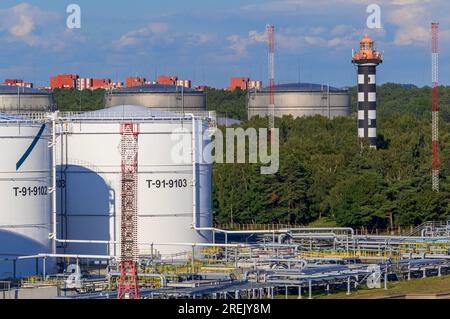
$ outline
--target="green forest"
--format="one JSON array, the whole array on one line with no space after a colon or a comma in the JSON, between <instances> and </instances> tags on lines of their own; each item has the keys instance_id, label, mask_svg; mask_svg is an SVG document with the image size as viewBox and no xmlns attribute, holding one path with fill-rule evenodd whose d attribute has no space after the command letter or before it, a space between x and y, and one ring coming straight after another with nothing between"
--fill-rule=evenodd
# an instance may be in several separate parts
<instances>
[{"instance_id":1,"label":"green forest","mask_svg":"<svg viewBox=\"0 0 450 319\"><path fill-rule=\"evenodd\" d=\"M280 130L280 169L276 175L261 175L257 164L214 164L214 198L215 220L219 223L288 223L307 224L321 217L341 226L384 228L388 225L391 214L395 225L413 225L429 220L447 219L450 213L450 87L441 87L441 123L440 130L441 152L441 192L436 194L431 189L431 91L428 87L420 88L410 85L386 84L378 87L378 150L360 149L357 141L355 117L341 117L330 120L321 116L294 119L290 117L276 118L276 125ZM245 104L237 96L233 102L226 101L227 113L241 114L245 109ZM267 127L268 119L254 118L242 123L242 127ZM219 104L208 104L211 109L221 110L222 99L215 97ZM352 88L352 108L356 110L356 88ZM217 90L216 95L222 94Z\"/></svg>"},{"instance_id":2,"label":"green forest","mask_svg":"<svg viewBox=\"0 0 450 319\"><path fill-rule=\"evenodd\" d=\"M243 91L239 89L232 91L209 89L206 90L207 100L207 104L208 110L212 110L216 111L218 115L222 116L236 119L241 120L247 120L247 111L246 107L247 91Z\"/></svg>"},{"instance_id":3,"label":"green forest","mask_svg":"<svg viewBox=\"0 0 450 319\"><path fill-rule=\"evenodd\" d=\"M276 126L280 131L280 168L276 175L261 175L259 164L214 164L213 191L214 216L217 223L287 223L308 224L320 218L341 226L385 228L389 221L388 216L392 216L395 225L413 225L429 220L447 219L450 214L450 87L440 87L441 122L440 129L441 189L439 193L431 191L431 88L387 83L378 87L378 107L377 111L378 137L378 150L362 149L358 146L355 116L330 119L320 116L294 119L290 117L276 118ZM207 109L217 111L220 115L242 120L241 127L267 127L268 119L262 118L247 119L245 91L207 90ZM59 110L89 110L104 107L104 91L82 91L57 90L54 95ZM356 110L356 88L352 87L352 109Z\"/></svg>"},{"instance_id":4,"label":"green forest","mask_svg":"<svg viewBox=\"0 0 450 319\"><path fill-rule=\"evenodd\" d=\"M59 111L89 111L104 108L105 104L105 90L101 89L91 90L84 90L80 91L75 89L54 89L53 94L56 106Z\"/></svg>"}]
</instances>

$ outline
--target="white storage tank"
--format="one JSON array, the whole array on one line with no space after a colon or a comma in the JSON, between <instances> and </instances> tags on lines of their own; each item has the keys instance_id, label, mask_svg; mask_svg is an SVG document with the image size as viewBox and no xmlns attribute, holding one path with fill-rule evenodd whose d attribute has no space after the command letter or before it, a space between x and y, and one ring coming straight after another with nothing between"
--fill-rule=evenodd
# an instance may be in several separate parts
<instances>
[{"instance_id":1,"label":"white storage tank","mask_svg":"<svg viewBox=\"0 0 450 319\"><path fill-rule=\"evenodd\" d=\"M112 107L122 105L137 105L168 111L182 111L183 108L186 112L199 111L206 111L206 93L202 91L191 88L185 88L181 86L157 84L151 84L149 85L137 86L114 90L106 93L105 99L106 107Z\"/></svg>"},{"instance_id":2,"label":"white storage tank","mask_svg":"<svg viewBox=\"0 0 450 319\"><path fill-rule=\"evenodd\" d=\"M274 112L275 117L281 117L285 115L290 115L294 117L299 117L320 115L331 118L350 115L350 92L346 89L341 89L325 85L306 83L291 83L287 84L279 84L274 87L274 99L275 105ZM249 92L248 103L248 118L256 116L264 117L270 114L271 110L269 104L269 88L264 88L260 90L253 90Z\"/></svg>"},{"instance_id":3,"label":"white storage tank","mask_svg":"<svg viewBox=\"0 0 450 319\"><path fill-rule=\"evenodd\" d=\"M35 255L42 253L54 253L53 241L48 238L52 230L51 223L51 198L50 189L52 184L51 173L51 149L49 145L51 138L50 133L45 123L32 121L19 117L0 113L0 147L2 156L0 162L0 278L23 277L42 273L42 261L34 259L22 259L15 262L13 260L19 257ZM46 272L52 272L51 265L47 263Z\"/></svg>"},{"instance_id":4,"label":"white storage tank","mask_svg":"<svg viewBox=\"0 0 450 319\"><path fill-rule=\"evenodd\" d=\"M58 125L57 147L58 211L58 227L59 237L70 240L95 240L120 241L121 191L121 156L119 149L121 138L121 124L132 122L139 125L138 146L138 244L139 254L152 254L151 246L141 243L154 243L153 253L169 254L192 250L189 246L177 245L156 245L164 243L201 243L212 242L211 231L199 231L192 228L194 217L198 227L211 227L212 223L212 170L211 165L202 161L201 150L203 145L209 142L202 140L202 132L208 128L208 122L201 119L195 120L195 133L193 137L192 118L145 107L125 105L114 107L61 119ZM60 251L65 253L108 255L117 256L121 250L119 244L108 244L65 243ZM192 160L186 163L180 163L172 157L173 147L182 145L190 160L193 140L197 149L195 167ZM173 140L172 131L184 128L183 140Z\"/></svg>"},{"instance_id":5,"label":"white storage tank","mask_svg":"<svg viewBox=\"0 0 450 319\"><path fill-rule=\"evenodd\" d=\"M48 112L53 110L55 105L53 95L51 92L43 90L14 86L0 85L0 112L12 113L35 112Z\"/></svg>"}]
</instances>

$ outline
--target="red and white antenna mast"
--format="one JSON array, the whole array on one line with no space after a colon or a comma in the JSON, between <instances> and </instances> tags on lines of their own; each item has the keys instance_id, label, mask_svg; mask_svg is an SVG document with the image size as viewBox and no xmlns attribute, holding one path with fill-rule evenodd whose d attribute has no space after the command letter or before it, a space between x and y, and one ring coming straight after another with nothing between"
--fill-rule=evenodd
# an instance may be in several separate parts
<instances>
[{"instance_id":1,"label":"red and white antenna mast","mask_svg":"<svg viewBox=\"0 0 450 319\"><path fill-rule=\"evenodd\" d=\"M269 86L268 84L269 92L269 127L271 131L271 140L273 143L273 130L275 126L274 120L275 114L275 103L274 99L275 79L275 67L274 63L275 63L274 59L275 49L275 29L273 25L267 25L266 29L268 37L268 78Z\"/></svg>"},{"instance_id":2,"label":"red and white antenna mast","mask_svg":"<svg viewBox=\"0 0 450 319\"><path fill-rule=\"evenodd\" d=\"M140 295L137 275L138 269L137 227L137 195L138 173L138 142L139 128L138 124L130 123L122 123L120 128L121 138L120 146L121 158L121 226L120 249L120 275L117 299L139 299Z\"/></svg>"},{"instance_id":3,"label":"red and white antenna mast","mask_svg":"<svg viewBox=\"0 0 450 319\"><path fill-rule=\"evenodd\" d=\"M432 36L432 190L438 192L439 190L439 172L440 168L439 153L439 96L438 73L438 31L439 23L434 22L431 24Z\"/></svg>"}]
</instances>

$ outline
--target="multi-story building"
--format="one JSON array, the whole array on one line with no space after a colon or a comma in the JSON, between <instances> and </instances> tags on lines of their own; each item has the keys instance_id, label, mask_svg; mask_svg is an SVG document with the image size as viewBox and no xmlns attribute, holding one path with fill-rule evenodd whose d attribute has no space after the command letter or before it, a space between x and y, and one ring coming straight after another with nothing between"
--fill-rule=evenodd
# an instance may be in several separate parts
<instances>
[{"instance_id":1,"label":"multi-story building","mask_svg":"<svg viewBox=\"0 0 450 319\"><path fill-rule=\"evenodd\" d=\"M183 86L181 87L191 88L191 80L177 80L176 83L177 86Z\"/></svg>"},{"instance_id":2,"label":"multi-story building","mask_svg":"<svg viewBox=\"0 0 450 319\"><path fill-rule=\"evenodd\" d=\"M108 89L110 88L112 83L111 79L107 78L96 78L92 79L92 89Z\"/></svg>"},{"instance_id":3,"label":"multi-story building","mask_svg":"<svg viewBox=\"0 0 450 319\"><path fill-rule=\"evenodd\" d=\"M230 85L229 89L232 90L239 88L242 90L247 90L250 79L247 77L232 77L230 80Z\"/></svg>"},{"instance_id":4,"label":"multi-story building","mask_svg":"<svg viewBox=\"0 0 450 319\"><path fill-rule=\"evenodd\" d=\"M211 89L211 87L210 86L202 85L196 85L195 84L194 89L203 91L207 89Z\"/></svg>"},{"instance_id":5,"label":"multi-story building","mask_svg":"<svg viewBox=\"0 0 450 319\"><path fill-rule=\"evenodd\" d=\"M59 74L59 75L51 77L50 80L50 86L52 89L59 88L67 88L71 89L77 87L77 80L79 79L79 75L75 74Z\"/></svg>"},{"instance_id":6,"label":"multi-story building","mask_svg":"<svg viewBox=\"0 0 450 319\"><path fill-rule=\"evenodd\" d=\"M157 79L157 84L170 85L176 85L177 83L178 78L175 76L158 76Z\"/></svg>"},{"instance_id":7,"label":"multi-story building","mask_svg":"<svg viewBox=\"0 0 450 319\"><path fill-rule=\"evenodd\" d=\"M23 80L17 79L5 79L4 84L8 86L12 86L16 85L20 83L23 83Z\"/></svg>"},{"instance_id":8,"label":"multi-story building","mask_svg":"<svg viewBox=\"0 0 450 319\"><path fill-rule=\"evenodd\" d=\"M242 90L256 89L258 90L262 89L262 81L258 80L251 80L250 78L246 77L234 77L230 78L230 86L226 89L231 90L237 90L235 89L239 88Z\"/></svg>"},{"instance_id":9,"label":"multi-story building","mask_svg":"<svg viewBox=\"0 0 450 319\"><path fill-rule=\"evenodd\" d=\"M262 87L262 81L258 80L250 80L248 83L248 89L253 89L260 90Z\"/></svg>"},{"instance_id":10,"label":"multi-story building","mask_svg":"<svg viewBox=\"0 0 450 319\"><path fill-rule=\"evenodd\" d=\"M128 77L126 80L126 87L130 87L141 86L145 84L146 80L144 77Z\"/></svg>"},{"instance_id":11,"label":"multi-story building","mask_svg":"<svg viewBox=\"0 0 450 319\"><path fill-rule=\"evenodd\" d=\"M4 81L4 85L9 86L16 86L20 87L33 88L33 83L29 82L24 82L23 80L19 79L7 79Z\"/></svg>"},{"instance_id":12,"label":"multi-story building","mask_svg":"<svg viewBox=\"0 0 450 319\"><path fill-rule=\"evenodd\" d=\"M77 79L77 89L80 90L91 89L93 85L93 79L91 78L81 78Z\"/></svg>"},{"instance_id":13,"label":"multi-story building","mask_svg":"<svg viewBox=\"0 0 450 319\"><path fill-rule=\"evenodd\" d=\"M112 82L110 86L111 89L120 89L124 87L124 83L122 82Z\"/></svg>"},{"instance_id":14,"label":"multi-story building","mask_svg":"<svg viewBox=\"0 0 450 319\"><path fill-rule=\"evenodd\" d=\"M101 89L107 89L119 87L123 87L123 82L115 83L112 82L111 79L107 78L79 78L77 81L77 89L79 90L92 89L90 90Z\"/></svg>"}]
</instances>

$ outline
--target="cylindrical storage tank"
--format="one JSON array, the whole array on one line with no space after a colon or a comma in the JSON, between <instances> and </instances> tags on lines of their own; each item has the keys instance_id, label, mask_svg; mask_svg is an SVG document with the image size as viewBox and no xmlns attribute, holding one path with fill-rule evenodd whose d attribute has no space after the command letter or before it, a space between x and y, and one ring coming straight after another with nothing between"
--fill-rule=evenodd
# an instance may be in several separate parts
<instances>
[{"instance_id":1,"label":"cylindrical storage tank","mask_svg":"<svg viewBox=\"0 0 450 319\"><path fill-rule=\"evenodd\" d=\"M275 117L281 117L285 115L291 115L294 117L298 117L320 115L332 118L338 116L350 116L350 95L347 89L340 89L324 85L305 83L293 83L287 84L276 85L274 89L274 98L275 104L274 113ZM248 117L259 116L264 117L270 114L271 110L269 106L269 90L266 88L261 90L254 90L249 93L248 104Z\"/></svg>"},{"instance_id":2,"label":"cylindrical storage tank","mask_svg":"<svg viewBox=\"0 0 450 319\"><path fill-rule=\"evenodd\" d=\"M137 105L169 111L175 111L180 112L184 109L185 112L200 111L206 111L206 95L203 91L172 85L167 85L153 84L151 85L146 85L114 90L106 93L106 107L110 107L124 105Z\"/></svg>"},{"instance_id":3,"label":"cylindrical storage tank","mask_svg":"<svg viewBox=\"0 0 450 319\"><path fill-rule=\"evenodd\" d=\"M45 123L33 121L10 115L0 114L0 148L2 152L0 163L0 192L1 196L0 207L0 278L32 276L43 272L43 265L42 260L30 259L21 259L14 261L17 257L32 256L39 254L54 253L54 245L48 234L52 233L51 220L51 197L50 190L52 185L51 152L49 145L51 138L49 130ZM46 273L52 273L52 267L47 259L46 268Z\"/></svg>"},{"instance_id":4,"label":"cylindrical storage tank","mask_svg":"<svg viewBox=\"0 0 450 319\"><path fill-rule=\"evenodd\" d=\"M46 112L53 111L54 105L53 95L46 91L29 88L14 86L0 86L0 112L12 113L35 112Z\"/></svg>"},{"instance_id":5,"label":"cylindrical storage tank","mask_svg":"<svg viewBox=\"0 0 450 319\"><path fill-rule=\"evenodd\" d=\"M141 106L120 106L74 116L63 120L58 125L58 152L57 159L58 197L59 237L70 240L97 240L117 242L109 244L67 243L59 248L61 252L80 254L88 254L117 256L120 252L120 232L121 210L121 156L119 149L121 138L121 124L126 123L134 123L138 128L138 184L137 188L138 240L138 250L141 255L178 253L191 250L191 246L177 245L170 245L174 243L209 243L212 239L210 231L193 229L194 219L199 227L212 227L212 172L211 165L204 162L201 155L203 145L209 142L202 139L202 132L208 128L208 122L203 120L195 120L195 130L191 116L182 117L173 113L149 109ZM181 163L177 155L179 150L188 158ZM195 164L190 156L195 142Z\"/></svg>"}]
</instances>

